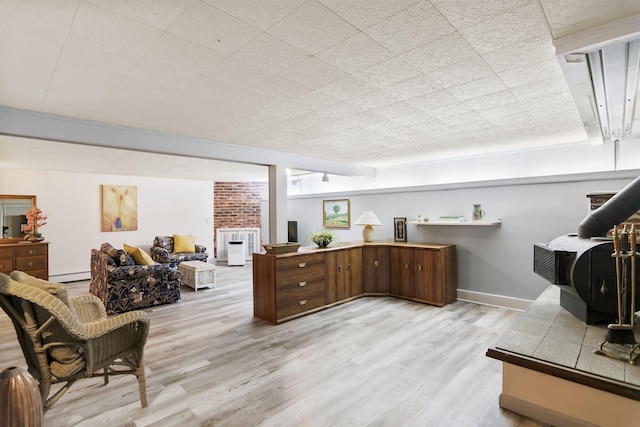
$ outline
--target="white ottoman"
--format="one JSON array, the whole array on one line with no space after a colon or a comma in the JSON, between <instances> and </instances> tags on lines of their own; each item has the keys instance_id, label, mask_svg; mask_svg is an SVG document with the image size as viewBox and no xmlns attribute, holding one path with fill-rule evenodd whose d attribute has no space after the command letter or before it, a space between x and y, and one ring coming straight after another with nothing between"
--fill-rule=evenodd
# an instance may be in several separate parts
<instances>
[{"instance_id":1,"label":"white ottoman","mask_svg":"<svg viewBox=\"0 0 640 427\"><path fill-rule=\"evenodd\" d=\"M215 284L215 265L200 261L187 261L179 263L179 267L181 275L181 283L191 287L196 291L200 288L214 288Z\"/></svg>"}]
</instances>

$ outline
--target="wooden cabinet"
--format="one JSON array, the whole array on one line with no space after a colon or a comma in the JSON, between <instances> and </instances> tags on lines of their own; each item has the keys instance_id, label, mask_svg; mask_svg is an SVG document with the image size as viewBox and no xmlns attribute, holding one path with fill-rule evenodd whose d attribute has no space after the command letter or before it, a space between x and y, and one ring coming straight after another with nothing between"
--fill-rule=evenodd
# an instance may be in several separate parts
<instances>
[{"instance_id":1,"label":"wooden cabinet","mask_svg":"<svg viewBox=\"0 0 640 427\"><path fill-rule=\"evenodd\" d=\"M254 315L272 322L277 323L325 305L325 269L324 254L320 253L300 255L295 254L279 255L269 255L253 253L253 273Z\"/></svg>"},{"instance_id":2,"label":"wooden cabinet","mask_svg":"<svg viewBox=\"0 0 640 427\"><path fill-rule=\"evenodd\" d=\"M415 293L414 278L415 265L414 260L414 249L403 247L391 247L389 250L390 264L390 274L389 293L392 295L413 298Z\"/></svg>"},{"instance_id":3,"label":"wooden cabinet","mask_svg":"<svg viewBox=\"0 0 640 427\"><path fill-rule=\"evenodd\" d=\"M325 259L326 302L328 304L349 299L363 294L362 273L362 248L350 248L326 252Z\"/></svg>"},{"instance_id":4,"label":"wooden cabinet","mask_svg":"<svg viewBox=\"0 0 640 427\"><path fill-rule=\"evenodd\" d=\"M48 242L40 243L22 243L0 244L0 272L7 274L14 270L19 270L38 278L45 280L49 280L48 267Z\"/></svg>"},{"instance_id":5,"label":"wooden cabinet","mask_svg":"<svg viewBox=\"0 0 640 427\"><path fill-rule=\"evenodd\" d=\"M390 293L389 286L389 248L386 246L366 246L362 248L362 276L363 292L366 294L379 294L386 295Z\"/></svg>"},{"instance_id":6,"label":"wooden cabinet","mask_svg":"<svg viewBox=\"0 0 640 427\"><path fill-rule=\"evenodd\" d=\"M365 295L389 295L440 306L456 300L456 262L455 245L393 243L349 244L341 247L278 255L253 253L253 291L255 316L274 323L278 323Z\"/></svg>"},{"instance_id":7,"label":"wooden cabinet","mask_svg":"<svg viewBox=\"0 0 640 427\"><path fill-rule=\"evenodd\" d=\"M456 300L456 293L457 283L455 266L456 262L455 246L442 246L433 248L402 248L394 247L390 248L390 294L401 297L435 305L442 306Z\"/></svg>"}]
</instances>

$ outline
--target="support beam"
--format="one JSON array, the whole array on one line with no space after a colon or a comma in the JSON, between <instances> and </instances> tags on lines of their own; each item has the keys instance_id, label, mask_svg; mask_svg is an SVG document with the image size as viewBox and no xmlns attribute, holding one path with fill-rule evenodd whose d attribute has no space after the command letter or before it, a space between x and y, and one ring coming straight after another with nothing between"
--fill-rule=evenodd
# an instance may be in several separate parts
<instances>
[{"instance_id":1,"label":"support beam","mask_svg":"<svg viewBox=\"0 0 640 427\"><path fill-rule=\"evenodd\" d=\"M269 243L283 243L288 241L287 210L287 179L286 168L282 166L272 165L269 168Z\"/></svg>"}]
</instances>

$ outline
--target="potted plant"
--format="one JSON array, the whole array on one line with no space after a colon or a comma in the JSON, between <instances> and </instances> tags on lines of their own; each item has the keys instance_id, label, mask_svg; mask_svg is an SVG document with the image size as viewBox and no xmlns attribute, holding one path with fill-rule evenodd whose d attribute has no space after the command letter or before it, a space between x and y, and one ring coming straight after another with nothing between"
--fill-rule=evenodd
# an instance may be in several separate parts
<instances>
[{"instance_id":1,"label":"potted plant","mask_svg":"<svg viewBox=\"0 0 640 427\"><path fill-rule=\"evenodd\" d=\"M48 216L41 211L38 207L34 206L29 210L25 211L25 215L27 219L27 224L23 228L23 230L26 234L24 238L25 240L34 241L40 241L45 239L39 231L38 232L39 228L47 224L47 220Z\"/></svg>"},{"instance_id":2,"label":"potted plant","mask_svg":"<svg viewBox=\"0 0 640 427\"><path fill-rule=\"evenodd\" d=\"M314 232L308 238L319 247L323 248L328 246L331 242L335 240L335 236L333 232L325 229Z\"/></svg>"}]
</instances>

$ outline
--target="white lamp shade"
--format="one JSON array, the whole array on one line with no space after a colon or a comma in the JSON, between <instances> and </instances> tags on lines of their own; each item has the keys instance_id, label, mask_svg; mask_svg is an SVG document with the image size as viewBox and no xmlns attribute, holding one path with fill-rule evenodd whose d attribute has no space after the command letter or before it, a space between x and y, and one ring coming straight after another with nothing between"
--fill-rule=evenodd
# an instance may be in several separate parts
<instances>
[{"instance_id":1,"label":"white lamp shade","mask_svg":"<svg viewBox=\"0 0 640 427\"><path fill-rule=\"evenodd\" d=\"M364 211L354 224L359 225L368 225L381 226L382 224L373 211Z\"/></svg>"}]
</instances>

